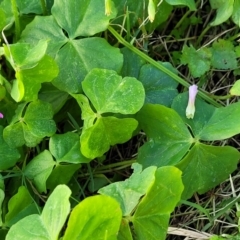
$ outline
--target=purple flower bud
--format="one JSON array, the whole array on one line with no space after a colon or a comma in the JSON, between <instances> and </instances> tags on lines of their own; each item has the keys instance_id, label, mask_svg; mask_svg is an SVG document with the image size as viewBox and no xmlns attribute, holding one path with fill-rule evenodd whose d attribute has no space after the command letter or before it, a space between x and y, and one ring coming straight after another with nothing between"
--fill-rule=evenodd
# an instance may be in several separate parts
<instances>
[{"instance_id":1,"label":"purple flower bud","mask_svg":"<svg viewBox=\"0 0 240 240\"><path fill-rule=\"evenodd\" d=\"M0 111L0 118L3 118L4 116Z\"/></svg>"},{"instance_id":2,"label":"purple flower bud","mask_svg":"<svg viewBox=\"0 0 240 240\"><path fill-rule=\"evenodd\" d=\"M186 117L189 119L193 119L195 111L195 101L198 90L198 86L197 85L193 85L189 87L189 96L188 105L186 109Z\"/></svg>"}]
</instances>

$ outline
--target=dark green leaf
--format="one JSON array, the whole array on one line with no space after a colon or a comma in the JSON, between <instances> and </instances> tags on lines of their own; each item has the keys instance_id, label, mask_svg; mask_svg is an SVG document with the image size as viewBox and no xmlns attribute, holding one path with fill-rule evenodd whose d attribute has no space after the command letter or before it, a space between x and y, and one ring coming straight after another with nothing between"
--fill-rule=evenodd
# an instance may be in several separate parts
<instances>
[{"instance_id":1,"label":"dark green leaf","mask_svg":"<svg viewBox=\"0 0 240 240\"><path fill-rule=\"evenodd\" d=\"M183 177L184 191L181 199L187 199L192 196L195 192L204 193L212 188L216 186L226 179L237 167L237 165L240 155L238 151L235 148L227 146L222 147L205 145L201 143L196 143L187 155L181 162L176 165L183 173Z\"/></svg>"},{"instance_id":2,"label":"dark green leaf","mask_svg":"<svg viewBox=\"0 0 240 240\"><path fill-rule=\"evenodd\" d=\"M53 160L52 156L48 150L44 150L44 151L32 159L29 163L24 170L24 175L28 178L33 181L39 192L46 192L46 182L48 178L51 173L54 166L55 166L55 162Z\"/></svg>"},{"instance_id":3,"label":"dark green leaf","mask_svg":"<svg viewBox=\"0 0 240 240\"><path fill-rule=\"evenodd\" d=\"M5 170L9 168L14 166L20 157L20 154L16 148L14 148L14 146L9 145L4 141L3 136L3 128L0 124L0 160L1 158L0 165L0 170ZM14 139L16 136L15 134Z\"/></svg>"},{"instance_id":4,"label":"dark green leaf","mask_svg":"<svg viewBox=\"0 0 240 240\"><path fill-rule=\"evenodd\" d=\"M120 72L123 62L123 58L121 54L120 55L120 50L109 45L106 39L95 37L77 40L73 40L64 46L58 53L56 57L56 61L60 69L58 77L54 79L53 84L61 90L65 91L69 93L78 93L82 91L81 83L89 71L95 68L111 69L115 71Z\"/></svg>"},{"instance_id":5,"label":"dark green leaf","mask_svg":"<svg viewBox=\"0 0 240 240\"><path fill-rule=\"evenodd\" d=\"M111 15L107 16L105 14L105 7L104 0L94 1L96 0L70 0L72 1L66 0L55 0L52 9L52 14L60 26L67 32L70 39L73 39L79 36L90 36L94 35L99 32L106 30L109 24L109 20L116 16L116 10L113 5Z\"/></svg>"},{"instance_id":6,"label":"dark green leaf","mask_svg":"<svg viewBox=\"0 0 240 240\"><path fill-rule=\"evenodd\" d=\"M39 213L35 203L34 202L32 197L26 188L27 187L21 186L20 188L19 186L18 192L9 200L8 205L8 212L5 217L5 221L4 225L8 227L10 227L14 224L16 223L23 218L31 214Z\"/></svg>"},{"instance_id":7,"label":"dark green leaf","mask_svg":"<svg viewBox=\"0 0 240 240\"><path fill-rule=\"evenodd\" d=\"M176 90L177 85L178 85L176 81L168 75L164 73L158 69L149 64L143 65L140 71L139 79L142 83L145 89L146 95L145 99L145 103L161 104L166 106L170 106L174 97L177 95L177 88ZM173 72L177 74L177 72L175 68L173 68L171 64L166 62L158 62L162 65Z\"/></svg>"},{"instance_id":8,"label":"dark green leaf","mask_svg":"<svg viewBox=\"0 0 240 240\"><path fill-rule=\"evenodd\" d=\"M78 134L70 132L68 132L64 134L57 134L53 135L50 139L49 145L49 149L51 153L55 158L57 162L62 162L73 163L77 164L78 163L86 163L90 161L90 160L83 156L81 152L80 151L80 139Z\"/></svg>"}]
</instances>

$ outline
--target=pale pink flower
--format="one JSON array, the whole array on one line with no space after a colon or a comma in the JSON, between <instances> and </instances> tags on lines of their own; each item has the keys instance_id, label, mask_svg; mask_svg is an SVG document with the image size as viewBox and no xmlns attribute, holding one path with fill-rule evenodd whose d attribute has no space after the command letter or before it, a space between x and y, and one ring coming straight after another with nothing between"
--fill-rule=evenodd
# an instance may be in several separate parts
<instances>
[{"instance_id":1,"label":"pale pink flower","mask_svg":"<svg viewBox=\"0 0 240 240\"><path fill-rule=\"evenodd\" d=\"M186 117L189 119L193 119L195 112L195 101L198 90L198 86L194 84L189 87L189 97L188 104L186 110Z\"/></svg>"},{"instance_id":2,"label":"pale pink flower","mask_svg":"<svg viewBox=\"0 0 240 240\"><path fill-rule=\"evenodd\" d=\"M0 111L0 118L3 118L4 116Z\"/></svg>"}]
</instances>

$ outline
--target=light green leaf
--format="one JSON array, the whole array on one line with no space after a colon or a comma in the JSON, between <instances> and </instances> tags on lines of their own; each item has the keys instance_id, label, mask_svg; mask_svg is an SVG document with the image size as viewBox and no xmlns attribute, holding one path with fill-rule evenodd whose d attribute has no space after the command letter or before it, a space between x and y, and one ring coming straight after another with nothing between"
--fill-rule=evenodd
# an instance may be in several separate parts
<instances>
[{"instance_id":1,"label":"light green leaf","mask_svg":"<svg viewBox=\"0 0 240 240\"><path fill-rule=\"evenodd\" d=\"M76 164L79 163L87 163L91 160L83 156L81 152L80 151L80 139L78 134L70 132L68 132L64 134L56 134L51 137L49 143L49 149L51 153L55 158L57 162L64 162Z\"/></svg>"},{"instance_id":2,"label":"light green leaf","mask_svg":"<svg viewBox=\"0 0 240 240\"><path fill-rule=\"evenodd\" d=\"M145 93L142 84L136 79L131 77L127 77L123 78L114 71L102 69L94 69L89 72L82 83L84 93L85 93L99 114L110 112L114 113L129 114L133 114L140 110L144 102Z\"/></svg>"},{"instance_id":3,"label":"light green leaf","mask_svg":"<svg viewBox=\"0 0 240 240\"><path fill-rule=\"evenodd\" d=\"M170 106L174 97L177 95L177 82L172 78L158 69L149 64L145 64L140 70L139 79L142 83L146 92L145 103L161 104L166 106ZM162 65L176 74L177 74L177 72L175 68L173 68L171 64L166 62L160 62L158 63Z\"/></svg>"},{"instance_id":4,"label":"light green leaf","mask_svg":"<svg viewBox=\"0 0 240 240\"><path fill-rule=\"evenodd\" d=\"M40 215L34 214L24 218L11 227L7 234L6 239L7 240L20 240L33 239L35 238L43 240L52 240L50 237L49 233L47 231L46 226L43 225Z\"/></svg>"},{"instance_id":5,"label":"light green leaf","mask_svg":"<svg viewBox=\"0 0 240 240\"><path fill-rule=\"evenodd\" d=\"M176 165L183 173L183 177L184 191L181 199L187 199L191 197L195 192L199 192L201 194L211 189L219 184L223 181L237 168L237 164L240 156L239 152L235 148L227 146L220 147L216 146L211 146L205 145L201 143L196 143L187 155L181 162Z\"/></svg>"},{"instance_id":6,"label":"light green leaf","mask_svg":"<svg viewBox=\"0 0 240 240\"><path fill-rule=\"evenodd\" d=\"M70 211L70 205L69 198L71 195L71 190L65 185L58 185L48 199L44 207L41 215L41 219L43 223L46 227L48 231L51 238L52 239L58 239L58 236L60 231L63 226Z\"/></svg>"},{"instance_id":7,"label":"light green leaf","mask_svg":"<svg viewBox=\"0 0 240 240\"><path fill-rule=\"evenodd\" d=\"M9 200L8 205L8 212L5 217L5 221L4 226L10 227L14 224L16 223L23 218L31 214L39 213L35 203L34 202L32 197L26 188L27 187L21 186L20 186L17 193Z\"/></svg>"},{"instance_id":8,"label":"light green leaf","mask_svg":"<svg viewBox=\"0 0 240 240\"><path fill-rule=\"evenodd\" d=\"M80 138L81 147L81 151L86 158L94 159L95 157L99 157L109 150L110 146L119 143L123 143L129 140L132 136L133 131L137 128L138 124L136 120L132 118L128 118L120 119L113 117L99 117L94 125L88 129L84 129Z\"/></svg>"},{"instance_id":9,"label":"light green leaf","mask_svg":"<svg viewBox=\"0 0 240 240\"><path fill-rule=\"evenodd\" d=\"M212 53L211 63L214 68L221 69L236 69L237 67L237 59L236 61L237 56L236 52L234 50L234 46L232 42L226 40L220 39L218 41L213 43L213 45L211 49Z\"/></svg>"},{"instance_id":10,"label":"light green leaf","mask_svg":"<svg viewBox=\"0 0 240 240\"><path fill-rule=\"evenodd\" d=\"M194 0L166 0L167 3L171 5L181 5L188 6L190 10L194 11L195 9L196 11L196 7L195 2Z\"/></svg>"},{"instance_id":11,"label":"light green leaf","mask_svg":"<svg viewBox=\"0 0 240 240\"><path fill-rule=\"evenodd\" d=\"M109 20L116 16L116 10L112 4L112 13L108 16L105 15L105 7L104 0L100 0L96 2L95 0L70 0L72 1L64 0L55 0L52 9L52 14L60 26L67 32L70 39L73 39L79 36L90 36L94 35L99 32L106 30L109 24Z\"/></svg>"},{"instance_id":12,"label":"light green leaf","mask_svg":"<svg viewBox=\"0 0 240 240\"><path fill-rule=\"evenodd\" d=\"M31 44L25 43L18 43L10 45L4 45L4 49L5 55L12 66L15 70L15 71L19 71L21 69L29 69L35 67L38 63L44 56L46 52L48 44L46 40L41 40L34 46L29 45Z\"/></svg>"},{"instance_id":13,"label":"light green leaf","mask_svg":"<svg viewBox=\"0 0 240 240\"><path fill-rule=\"evenodd\" d=\"M16 164L20 157L21 156L17 149L13 146L9 145L4 141L3 136L3 128L0 124L0 160L1 158L0 165L0 170L6 170L11 167L12 167ZM16 135L15 136L16 138Z\"/></svg>"},{"instance_id":14,"label":"light green leaf","mask_svg":"<svg viewBox=\"0 0 240 240\"><path fill-rule=\"evenodd\" d=\"M98 114L94 113L91 107L88 99L85 95L81 94L71 94L76 100L78 104L81 108L82 112L81 117L84 121L84 129L86 129L93 126L94 122L95 118L96 120L97 115Z\"/></svg>"},{"instance_id":15,"label":"light green leaf","mask_svg":"<svg viewBox=\"0 0 240 240\"><path fill-rule=\"evenodd\" d=\"M210 23L211 26L215 26L220 24L224 22L229 19L233 12L233 8L234 0L224 1L226 0L210 0L210 2L212 9L217 9L217 14L215 20Z\"/></svg>"},{"instance_id":16,"label":"light green leaf","mask_svg":"<svg viewBox=\"0 0 240 240\"><path fill-rule=\"evenodd\" d=\"M44 207L42 214L40 215L35 214L28 216L21 220L11 227L7 235L6 240L18 240L33 239L50 240L54 240L58 239L59 232L63 226L70 211L70 207L69 198L71 194L70 190L67 186L63 185L58 185L48 199Z\"/></svg>"},{"instance_id":17,"label":"light green leaf","mask_svg":"<svg viewBox=\"0 0 240 240\"><path fill-rule=\"evenodd\" d=\"M186 153L193 142L194 141L184 122L183 122L181 118L174 110L161 105L146 104L139 112L136 116L139 122L140 126L151 140L148 143L144 144L139 153L138 162L142 164L145 167L151 166L152 164L156 166L162 166L177 163Z\"/></svg>"},{"instance_id":18,"label":"light green leaf","mask_svg":"<svg viewBox=\"0 0 240 240\"><path fill-rule=\"evenodd\" d=\"M179 201L184 187L181 180L181 171L174 167L168 166L166 167L162 167L156 170L155 175L155 182L147 193L143 198L139 204L133 217L133 221L134 229L139 240L144 240L149 239L154 240L165 239L168 227L171 212L173 211L176 205Z\"/></svg>"},{"instance_id":19,"label":"light green leaf","mask_svg":"<svg viewBox=\"0 0 240 240\"><path fill-rule=\"evenodd\" d=\"M38 91L39 91L41 87L41 83L46 82L51 82L58 74L59 69L54 59L46 55L45 55L36 66L30 69L26 69L17 71L16 74L17 81L22 82L23 86L23 90L21 84L20 87L19 92L24 91L20 96L24 95L22 100L21 97L20 98L14 100L19 101L23 100L28 101L33 101L38 99Z\"/></svg>"},{"instance_id":20,"label":"light green leaf","mask_svg":"<svg viewBox=\"0 0 240 240\"><path fill-rule=\"evenodd\" d=\"M234 0L233 8L232 19L235 24L239 27L240 27L240 1L236 0L235 2Z\"/></svg>"},{"instance_id":21,"label":"light green leaf","mask_svg":"<svg viewBox=\"0 0 240 240\"><path fill-rule=\"evenodd\" d=\"M58 77L53 80L53 84L58 88L63 91L70 93L78 93L82 92L82 88L81 83L89 71L95 68L111 69L115 71L120 72L123 62L123 57L120 53L120 50L109 45L106 39L95 37L77 40L73 40L61 48L56 57L56 61L60 69ZM66 62L66 56L69 59Z\"/></svg>"},{"instance_id":22,"label":"light green leaf","mask_svg":"<svg viewBox=\"0 0 240 240\"><path fill-rule=\"evenodd\" d=\"M133 167L134 171L130 178L129 178L124 181L120 182L116 182L109 185L98 190L99 194L107 195L114 198L118 201L120 205L122 210L123 216L127 216L131 214L133 210L137 205L139 201L140 197L144 195L152 185L155 179L154 175L157 168L152 166L142 171L142 169L141 165L137 164L133 164L132 169Z\"/></svg>"},{"instance_id":23,"label":"light green leaf","mask_svg":"<svg viewBox=\"0 0 240 240\"><path fill-rule=\"evenodd\" d=\"M189 47L185 45L183 47L181 59L181 63L184 64L188 64L188 66L192 76L196 78L199 77L200 77L208 71L209 71L211 62L211 51L207 48L202 48L197 51L194 48L192 45Z\"/></svg>"},{"instance_id":24,"label":"light green leaf","mask_svg":"<svg viewBox=\"0 0 240 240\"><path fill-rule=\"evenodd\" d=\"M5 194L3 190L1 188L0 190L0 225L2 228L2 206L5 196ZM1 235L1 231L0 233Z\"/></svg>"},{"instance_id":25,"label":"light green leaf","mask_svg":"<svg viewBox=\"0 0 240 240\"><path fill-rule=\"evenodd\" d=\"M58 25L53 17L54 16L35 16L33 21L29 23L23 31L21 35L20 43L21 42L27 42L34 46L35 45L41 40L45 40L49 41L48 44L47 54L48 54L54 58L56 54L62 45L63 46L68 40L68 39L64 34L62 30Z\"/></svg>"},{"instance_id":26,"label":"light green leaf","mask_svg":"<svg viewBox=\"0 0 240 240\"><path fill-rule=\"evenodd\" d=\"M85 199L76 206L71 213L66 231L63 240L76 239L107 239L116 240L117 234L119 230L122 215L120 207L118 203L112 198L108 196L103 196L99 195L97 196L89 197Z\"/></svg>"},{"instance_id":27,"label":"light green leaf","mask_svg":"<svg viewBox=\"0 0 240 240\"><path fill-rule=\"evenodd\" d=\"M39 192L45 192L46 194L46 182L48 178L51 173L54 166L55 166L55 162L53 160L52 156L48 150L45 150L35 157L29 162L24 170L24 175L28 178L33 181Z\"/></svg>"},{"instance_id":28,"label":"light green leaf","mask_svg":"<svg viewBox=\"0 0 240 240\"><path fill-rule=\"evenodd\" d=\"M240 80L237 80L231 88L230 90L230 94L234 96L240 96Z\"/></svg>"}]
</instances>

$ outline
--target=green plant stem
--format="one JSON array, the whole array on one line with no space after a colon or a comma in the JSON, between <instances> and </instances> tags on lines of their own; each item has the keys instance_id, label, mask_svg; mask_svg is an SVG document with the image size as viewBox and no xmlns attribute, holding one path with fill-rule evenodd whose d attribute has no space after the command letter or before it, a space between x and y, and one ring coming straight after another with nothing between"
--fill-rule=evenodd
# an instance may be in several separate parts
<instances>
[{"instance_id":1,"label":"green plant stem","mask_svg":"<svg viewBox=\"0 0 240 240\"><path fill-rule=\"evenodd\" d=\"M226 100L232 98L230 97L234 97L233 96L229 94L224 96L211 95L210 94L211 98L219 100Z\"/></svg>"},{"instance_id":2,"label":"green plant stem","mask_svg":"<svg viewBox=\"0 0 240 240\"><path fill-rule=\"evenodd\" d=\"M15 41L19 41L18 40L20 37L21 30L20 28L19 13L17 7L16 0L11 0L12 11L13 11L15 23Z\"/></svg>"},{"instance_id":3,"label":"green plant stem","mask_svg":"<svg viewBox=\"0 0 240 240\"><path fill-rule=\"evenodd\" d=\"M197 40L196 46L199 46L199 43L202 41L203 37L206 33L211 27L209 24L201 33Z\"/></svg>"},{"instance_id":4,"label":"green plant stem","mask_svg":"<svg viewBox=\"0 0 240 240\"><path fill-rule=\"evenodd\" d=\"M136 162L136 160L126 160L128 161L123 161L107 165L97 168L97 171L106 170L108 170L114 168L123 166L127 167L132 165L132 164Z\"/></svg>"},{"instance_id":5,"label":"green plant stem","mask_svg":"<svg viewBox=\"0 0 240 240\"><path fill-rule=\"evenodd\" d=\"M43 15L47 15L47 11L46 4L45 0L41 0L41 6L43 11Z\"/></svg>"},{"instance_id":6,"label":"green plant stem","mask_svg":"<svg viewBox=\"0 0 240 240\"><path fill-rule=\"evenodd\" d=\"M186 87L189 87L190 85L187 81L183 79L168 69L161 65L156 61L139 50L129 43L124 39L110 26L109 25L108 29L121 44L128 48L139 56L143 59L151 64L174 79L175 80L182 85ZM214 100L201 90L200 89L198 95L208 102L215 106L215 107L219 107L223 106Z\"/></svg>"}]
</instances>

